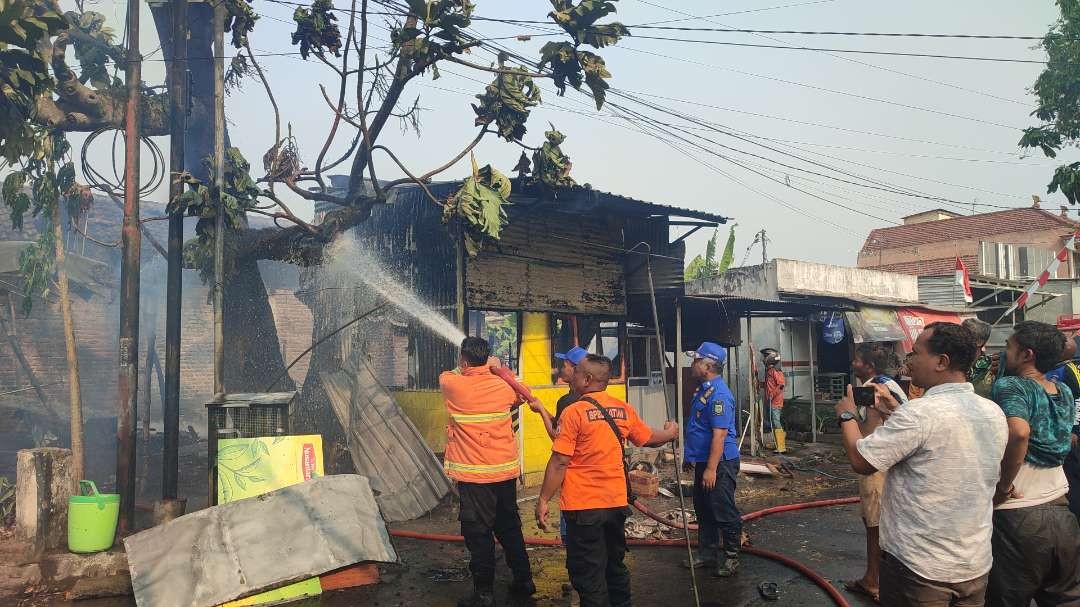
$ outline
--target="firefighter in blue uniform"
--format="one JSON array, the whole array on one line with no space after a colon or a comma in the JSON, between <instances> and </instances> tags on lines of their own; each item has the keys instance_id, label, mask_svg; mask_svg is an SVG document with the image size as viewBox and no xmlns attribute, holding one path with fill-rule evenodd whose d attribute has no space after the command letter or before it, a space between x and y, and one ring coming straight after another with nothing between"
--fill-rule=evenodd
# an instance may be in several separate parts
<instances>
[{"instance_id":1,"label":"firefighter in blue uniform","mask_svg":"<svg viewBox=\"0 0 1080 607\"><path fill-rule=\"evenodd\" d=\"M697 568L711 568L716 577L730 577L738 573L742 526L740 513L735 503L735 487L740 465L734 397L720 374L726 358L726 350L717 344L705 341L696 351L685 353L694 360L690 373L701 383L693 398L691 412L686 424L684 452L685 464L694 468L694 504L699 527L699 551L694 561L684 564ZM720 560L721 534L724 559Z\"/></svg>"}]
</instances>

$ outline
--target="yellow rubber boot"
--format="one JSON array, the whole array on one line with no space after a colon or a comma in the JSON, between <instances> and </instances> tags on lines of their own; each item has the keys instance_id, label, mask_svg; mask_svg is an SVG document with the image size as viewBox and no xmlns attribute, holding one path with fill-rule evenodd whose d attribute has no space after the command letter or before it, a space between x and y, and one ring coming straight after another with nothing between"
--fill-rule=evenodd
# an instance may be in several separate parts
<instances>
[{"instance_id":1,"label":"yellow rubber boot","mask_svg":"<svg viewBox=\"0 0 1080 607\"><path fill-rule=\"evenodd\" d=\"M786 432L782 429L775 429L774 432L776 440L776 453L786 453Z\"/></svg>"}]
</instances>

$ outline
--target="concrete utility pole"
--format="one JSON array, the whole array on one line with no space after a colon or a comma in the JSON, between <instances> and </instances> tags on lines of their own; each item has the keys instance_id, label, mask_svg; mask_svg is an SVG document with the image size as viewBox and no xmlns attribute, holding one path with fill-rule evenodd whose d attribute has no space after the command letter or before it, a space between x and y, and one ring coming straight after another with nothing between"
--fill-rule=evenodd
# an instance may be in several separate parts
<instances>
[{"instance_id":1,"label":"concrete utility pole","mask_svg":"<svg viewBox=\"0 0 1080 607\"><path fill-rule=\"evenodd\" d=\"M121 300L118 353L118 391L116 484L120 499L119 529L122 536L135 531L136 468L136 418L138 395L138 362L139 340L141 240L140 225L140 154L141 140L139 107L142 59L139 46L141 3L137 0L127 0L127 33L128 41L126 73L125 144L124 197L122 235Z\"/></svg>"},{"instance_id":2,"label":"concrete utility pole","mask_svg":"<svg viewBox=\"0 0 1080 607\"><path fill-rule=\"evenodd\" d=\"M767 241L766 230L763 228L758 234L762 247L762 264L766 265L768 261L767 250Z\"/></svg>"},{"instance_id":3,"label":"concrete utility pole","mask_svg":"<svg viewBox=\"0 0 1080 607\"><path fill-rule=\"evenodd\" d=\"M165 392L163 416L164 439L162 481L162 499L175 501L178 491L178 459L182 274L183 211L170 215L168 238L166 296L166 337ZM184 185L177 180L177 175L185 170L185 137L188 107L188 0L172 0L172 36L173 54L169 85L171 116L170 145L170 168L171 176L169 192L170 202L183 194Z\"/></svg>"},{"instance_id":4,"label":"concrete utility pole","mask_svg":"<svg viewBox=\"0 0 1080 607\"><path fill-rule=\"evenodd\" d=\"M215 170L214 181L218 194L216 205L214 253L214 288L213 292L214 334L214 389L215 399L225 395L224 378L223 297L224 266L225 210L222 195L224 184L225 163L224 158L224 135L225 127L224 104L224 30L225 8L223 3L218 3L214 10L214 156ZM217 440L212 435L208 440Z\"/></svg>"}]
</instances>

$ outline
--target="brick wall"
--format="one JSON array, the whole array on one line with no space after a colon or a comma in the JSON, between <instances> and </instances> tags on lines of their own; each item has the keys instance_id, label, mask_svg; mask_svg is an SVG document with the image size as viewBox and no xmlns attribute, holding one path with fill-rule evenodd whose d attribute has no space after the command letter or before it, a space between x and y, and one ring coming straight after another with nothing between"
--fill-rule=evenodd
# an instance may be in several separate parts
<instances>
[{"instance_id":1,"label":"brick wall","mask_svg":"<svg viewBox=\"0 0 1080 607\"><path fill-rule=\"evenodd\" d=\"M69 251L107 263L115 270L109 294L85 299L75 297L72 303L78 349L85 419L115 416L117 402L119 299L119 249L103 247L73 233L67 239ZM212 394L212 311L207 290L195 271L184 271L181 359L181 430L190 424L203 436L206 422L204 404ZM29 315L21 313L21 296L12 294L16 310L15 325L20 345L41 383L66 380L67 372L62 318L55 293L47 304L37 298ZM292 265L260 262L260 270L266 280L276 324L287 362L310 346L312 321L309 309L294 296L297 270ZM164 262L144 238L143 249L140 336L140 408L147 404L142 402L146 346L151 324L157 327L156 352L165 364ZM122 214L110 199L99 199L86 218L88 234L99 241L114 242L118 239ZM0 340L0 392L30 386L6 340ZM28 216L22 232L13 231L5 209L0 207L0 240L34 240L39 226ZM69 406L67 385L53 385L44 388L53 408L66 417ZM41 407L33 390L0 398L0 406ZM21 287L17 276L0 275L0 314L8 319L8 302L3 290ZM151 407L153 426L160 431L161 399L155 378ZM162 244L166 241L167 222L157 221L145 224ZM292 368L290 375L301 385L307 370L306 359ZM143 203L143 218L161 214L161 205Z\"/></svg>"}]
</instances>

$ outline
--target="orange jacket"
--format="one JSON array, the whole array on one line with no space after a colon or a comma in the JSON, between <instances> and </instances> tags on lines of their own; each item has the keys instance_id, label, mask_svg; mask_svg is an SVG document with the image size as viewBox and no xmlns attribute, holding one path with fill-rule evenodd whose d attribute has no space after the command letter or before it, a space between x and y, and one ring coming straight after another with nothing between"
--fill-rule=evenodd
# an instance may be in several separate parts
<instances>
[{"instance_id":1,"label":"orange jacket","mask_svg":"<svg viewBox=\"0 0 1080 607\"><path fill-rule=\"evenodd\" d=\"M494 483L516 478L519 474L518 444L512 428L511 409L519 400L515 392L502 380L491 373L488 367L466 367L459 373L449 371L440 374L440 384L449 416L447 428L447 445L444 457L444 467L449 477L458 481L476 483Z\"/></svg>"}]
</instances>

